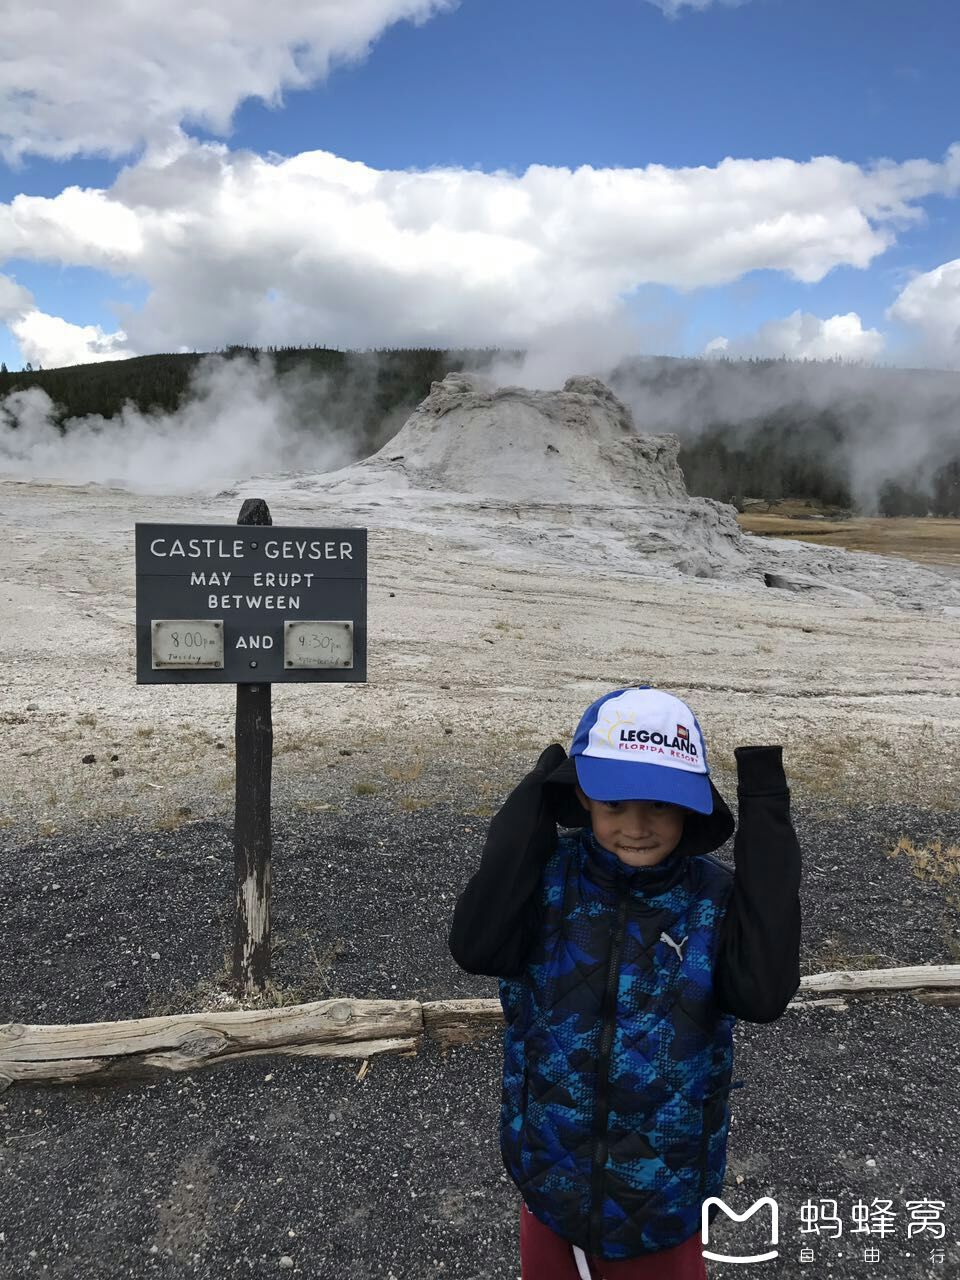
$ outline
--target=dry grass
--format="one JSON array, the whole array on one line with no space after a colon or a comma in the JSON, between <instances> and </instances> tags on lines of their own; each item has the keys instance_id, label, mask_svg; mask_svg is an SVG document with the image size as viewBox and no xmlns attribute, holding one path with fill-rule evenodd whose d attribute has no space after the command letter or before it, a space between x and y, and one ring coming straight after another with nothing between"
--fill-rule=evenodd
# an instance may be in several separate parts
<instances>
[{"instance_id":1,"label":"dry grass","mask_svg":"<svg viewBox=\"0 0 960 1280\"><path fill-rule=\"evenodd\" d=\"M392 780L403 783L411 783L417 781L423 773L426 762L421 758L417 758L405 765L396 766L385 769L386 776Z\"/></svg>"},{"instance_id":2,"label":"dry grass","mask_svg":"<svg viewBox=\"0 0 960 1280\"><path fill-rule=\"evenodd\" d=\"M767 512L752 510L738 516L739 525L745 532L757 535L791 538L853 550L907 558L920 563L960 566L960 520L943 518L873 517L840 518L812 507L807 509L800 503L779 503Z\"/></svg>"},{"instance_id":3,"label":"dry grass","mask_svg":"<svg viewBox=\"0 0 960 1280\"><path fill-rule=\"evenodd\" d=\"M903 855L909 858L913 874L923 880L930 880L944 888L960 879L960 845L944 845L941 839L933 840L929 846L918 846L907 837L901 837L897 844L886 855L891 858Z\"/></svg>"},{"instance_id":4,"label":"dry grass","mask_svg":"<svg viewBox=\"0 0 960 1280\"><path fill-rule=\"evenodd\" d=\"M367 782L357 782L354 787L354 793L358 796L376 795L379 789L375 784Z\"/></svg>"},{"instance_id":5,"label":"dry grass","mask_svg":"<svg viewBox=\"0 0 960 1280\"><path fill-rule=\"evenodd\" d=\"M181 806L175 812L162 815L154 824L157 830L171 831L178 830L193 820L193 810L187 806Z\"/></svg>"},{"instance_id":6,"label":"dry grass","mask_svg":"<svg viewBox=\"0 0 960 1280\"><path fill-rule=\"evenodd\" d=\"M434 802L430 799L420 799L413 797L403 797L397 801L397 807L404 812L415 812L430 807Z\"/></svg>"},{"instance_id":7,"label":"dry grass","mask_svg":"<svg viewBox=\"0 0 960 1280\"><path fill-rule=\"evenodd\" d=\"M814 742L808 750L791 749L788 780L791 786L799 786L815 794L834 797L852 796L862 792L864 769L868 761L868 749L864 739L852 733ZM731 769L736 772L735 758L731 763Z\"/></svg>"},{"instance_id":8,"label":"dry grass","mask_svg":"<svg viewBox=\"0 0 960 1280\"><path fill-rule=\"evenodd\" d=\"M785 753L788 782L797 792L818 800L862 802L866 785L873 785L883 766L893 762L895 749L889 739L879 734L835 734L830 737L801 740L789 746L789 752ZM901 763L897 779L898 792L915 803L934 811L953 812L957 807L955 776L952 769L939 774ZM935 729L930 721L917 727L918 736L935 735ZM712 763L725 767L728 759L721 752L713 752Z\"/></svg>"},{"instance_id":9,"label":"dry grass","mask_svg":"<svg viewBox=\"0 0 960 1280\"><path fill-rule=\"evenodd\" d=\"M954 886L960 883L960 845L945 845L940 838L925 846L917 846L909 837L902 837L888 853L888 857L906 856L910 860L912 873L919 879L933 882L949 891L945 895L945 909L941 921L945 948L953 961L960 962L960 933L957 929L957 923L960 919L960 892L955 891Z\"/></svg>"},{"instance_id":10,"label":"dry grass","mask_svg":"<svg viewBox=\"0 0 960 1280\"><path fill-rule=\"evenodd\" d=\"M296 985L286 986L271 979L261 995L245 998L241 1003L243 1008L256 1008L279 1007L305 1003L334 996L335 992L328 975L337 957L343 952L345 944L343 939L338 937L319 951L304 930L297 930L291 935L305 942L311 958L312 966L303 980ZM287 938L274 934L272 941L272 951L274 960L288 943Z\"/></svg>"},{"instance_id":11,"label":"dry grass","mask_svg":"<svg viewBox=\"0 0 960 1280\"><path fill-rule=\"evenodd\" d=\"M506 635L512 632L515 638L519 639L523 639L523 632L522 628L508 620L503 618L498 618L492 625L494 629Z\"/></svg>"},{"instance_id":12,"label":"dry grass","mask_svg":"<svg viewBox=\"0 0 960 1280\"><path fill-rule=\"evenodd\" d=\"M869 952L859 953L850 953L834 945L822 947L815 955L816 965L814 972L858 971L895 967L896 959L882 954Z\"/></svg>"},{"instance_id":13,"label":"dry grass","mask_svg":"<svg viewBox=\"0 0 960 1280\"><path fill-rule=\"evenodd\" d=\"M294 985L285 985L272 978L268 980L262 994L238 999L232 973L232 949L224 950L222 968L214 975L189 986L179 983L162 995L153 995L148 1002L148 1016L172 1016L177 1014L215 1010L279 1008L330 998L336 994L329 978L329 971L344 948L344 940L338 937L319 951L304 930L296 930L292 936L306 941L312 964L303 980ZM275 931L270 941L273 962L291 940Z\"/></svg>"}]
</instances>

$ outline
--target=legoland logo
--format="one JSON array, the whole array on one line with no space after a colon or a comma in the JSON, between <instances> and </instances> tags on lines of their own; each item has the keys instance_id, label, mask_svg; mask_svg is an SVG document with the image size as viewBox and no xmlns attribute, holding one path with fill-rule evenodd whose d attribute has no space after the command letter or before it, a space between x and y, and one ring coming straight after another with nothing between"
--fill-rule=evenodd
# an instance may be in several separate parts
<instances>
[{"instance_id":1,"label":"legoland logo","mask_svg":"<svg viewBox=\"0 0 960 1280\"><path fill-rule=\"evenodd\" d=\"M621 729L619 735L620 748L623 749L625 744L649 744L670 749L674 751L682 751L693 757L698 757L697 747L690 740L688 731L681 726L677 724L677 734L671 738L669 734L641 729Z\"/></svg>"},{"instance_id":2,"label":"legoland logo","mask_svg":"<svg viewBox=\"0 0 960 1280\"><path fill-rule=\"evenodd\" d=\"M712 1205L717 1205L731 1219L737 1222L744 1222L764 1206L769 1206L771 1211L771 1223L770 1234L772 1246L779 1243L779 1211L777 1202L770 1197L763 1197L755 1202L747 1211L741 1214L733 1210L719 1197L708 1197L702 1204L701 1219L701 1239L704 1246L703 1257L714 1261L739 1264L767 1262L780 1256L777 1248L761 1254L743 1256L719 1254L708 1250L710 1226L709 1219L709 1210Z\"/></svg>"}]
</instances>

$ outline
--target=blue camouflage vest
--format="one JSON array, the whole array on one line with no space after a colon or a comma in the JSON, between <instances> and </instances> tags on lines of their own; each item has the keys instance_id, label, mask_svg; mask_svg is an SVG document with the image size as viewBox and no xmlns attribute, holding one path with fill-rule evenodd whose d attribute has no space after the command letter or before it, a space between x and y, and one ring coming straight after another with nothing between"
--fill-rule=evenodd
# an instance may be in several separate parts
<instances>
[{"instance_id":1,"label":"blue camouflage vest","mask_svg":"<svg viewBox=\"0 0 960 1280\"><path fill-rule=\"evenodd\" d=\"M553 1231L591 1255L621 1260L677 1246L700 1230L702 1200L721 1192L725 1167L731 1081L733 1016L720 1013L712 1003L712 976L719 930L733 884L733 871L709 855L673 854L653 868L627 868L587 830L562 835L543 872L539 938L520 978L500 981L500 996L505 1015L501 1148L505 1165L531 1211Z\"/></svg>"}]
</instances>

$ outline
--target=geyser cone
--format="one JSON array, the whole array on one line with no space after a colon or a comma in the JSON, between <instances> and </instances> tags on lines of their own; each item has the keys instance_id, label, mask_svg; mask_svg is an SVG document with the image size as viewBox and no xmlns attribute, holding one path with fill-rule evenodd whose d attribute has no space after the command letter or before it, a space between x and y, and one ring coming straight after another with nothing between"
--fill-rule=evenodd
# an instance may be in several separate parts
<instances>
[{"instance_id":1,"label":"geyser cone","mask_svg":"<svg viewBox=\"0 0 960 1280\"><path fill-rule=\"evenodd\" d=\"M510 502L558 503L635 501L637 497L683 500L688 496L677 460L679 441L675 436L638 436L630 412L600 380L584 377L568 379L562 391L533 391L515 387L487 390L467 375L451 374L437 384L393 439L366 463L401 467L413 487L485 496Z\"/></svg>"}]
</instances>

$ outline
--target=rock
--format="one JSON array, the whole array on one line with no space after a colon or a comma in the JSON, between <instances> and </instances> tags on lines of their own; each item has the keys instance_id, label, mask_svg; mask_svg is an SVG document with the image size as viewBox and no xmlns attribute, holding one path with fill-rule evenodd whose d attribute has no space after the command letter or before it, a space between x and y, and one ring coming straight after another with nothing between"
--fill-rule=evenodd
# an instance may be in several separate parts
<instances>
[{"instance_id":1,"label":"rock","mask_svg":"<svg viewBox=\"0 0 960 1280\"><path fill-rule=\"evenodd\" d=\"M763 576L765 585L771 588L789 591L798 594L824 594L834 597L840 603L869 605L873 598L862 592L837 584L802 575L773 572L765 572Z\"/></svg>"},{"instance_id":2,"label":"rock","mask_svg":"<svg viewBox=\"0 0 960 1280\"><path fill-rule=\"evenodd\" d=\"M115 779L119 779L125 776L126 771L121 767L114 767L111 771L112 775ZM117 757L113 757L114 759Z\"/></svg>"},{"instance_id":3,"label":"rock","mask_svg":"<svg viewBox=\"0 0 960 1280\"><path fill-rule=\"evenodd\" d=\"M630 410L599 379L584 377L569 378L562 391L539 391L518 387L488 388L481 379L455 372L436 384L388 445L350 470L395 468L396 453L404 453L403 476L414 486L533 502L565 502L575 494L601 501L612 496L637 495L690 501L677 460L680 442L676 435L641 435L636 431Z\"/></svg>"},{"instance_id":4,"label":"rock","mask_svg":"<svg viewBox=\"0 0 960 1280\"><path fill-rule=\"evenodd\" d=\"M279 1267L282 1269L290 1269L294 1267L294 1259L288 1255L282 1255L279 1260Z\"/></svg>"},{"instance_id":5,"label":"rock","mask_svg":"<svg viewBox=\"0 0 960 1280\"><path fill-rule=\"evenodd\" d=\"M35 702L31 702L26 705L26 711L31 712L39 710L39 705Z\"/></svg>"},{"instance_id":6,"label":"rock","mask_svg":"<svg viewBox=\"0 0 960 1280\"><path fill-rule=\"evenodd\" d=\"M629 408L605 384L592 377L570 378L560 392L496 386L482 377L453 373L436 383L393 438L371 457L326 474L297 479L296 489L309 489L335 506L389 504L400 517L397 523L432 538L446 526L466 531L470 543L485 546L495 537L506 558L522 563L572 565L586 574L595 568L654 579L694 578L742 584L760 590L766 585L808 597L811 603L857 607L874 604L960 616L960 580L905 559L849 551L813 542L743 533L733 506L688 494L678 459L680 438L672 434L645 434ZM768 505L757 498L741 500L741 506L756 511Z\"/></svg>"},{"instance_id":7,"label":"rock","mask_svg":"<svg viewBox=\"0 0 960 1280\"><path fill-rule=\"evenodd\" d=\"M91 753L86 755L82 757L82 764L92 764L96 762L96 755Z\"/></svg>"}]
</instances>

